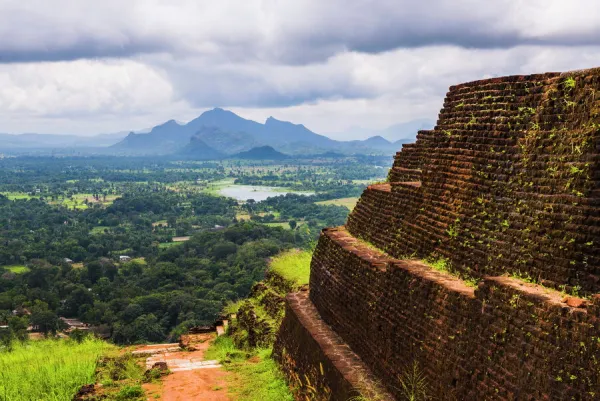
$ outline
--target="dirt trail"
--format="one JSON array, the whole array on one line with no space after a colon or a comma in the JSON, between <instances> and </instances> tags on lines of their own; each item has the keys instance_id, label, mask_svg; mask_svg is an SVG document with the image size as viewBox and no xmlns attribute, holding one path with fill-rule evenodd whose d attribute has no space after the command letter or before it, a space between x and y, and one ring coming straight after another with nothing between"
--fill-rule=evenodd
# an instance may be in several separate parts
<instances>
[{"instance_id":1,"label":"dirt trail","mask_svg":"<svg viewBox=\"0 0 600 401\"><path fill-rule=\"evenodd\" d=\"M165 361L172 373L164 377L160 383L151 383L143 385L149 400L176 401L193 401L197 400L208 401L230 401L227 392L227 382L226 378L229 373L220 368L217 361L204 361L204 353L214 338L214 334L200 335L200 342L194 343L195 351L173 351L171 343L165 346L170 351L154 354L147 359L147 365L152 365L158 361ZM154 346L140 347L135 351L148 351L152 352L161 347Z\"/></svg>"}]
</instances>

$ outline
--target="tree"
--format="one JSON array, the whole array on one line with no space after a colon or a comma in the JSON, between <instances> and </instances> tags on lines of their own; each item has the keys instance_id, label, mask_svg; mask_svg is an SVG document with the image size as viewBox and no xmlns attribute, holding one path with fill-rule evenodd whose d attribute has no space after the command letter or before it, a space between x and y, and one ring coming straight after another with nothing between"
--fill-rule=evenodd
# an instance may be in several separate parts
<instances>
[{"instance_id":1,"label":"tree","mask_svg":"<svg viewBox=\"0 0 600 401\"><path fill-rule=\"evenodd\" d=\"M54 312L49 310L39 310L34 312L33 312L30 318L31 325L39 331L46 335L49 333L56 334L57 331L64 327L63 326L62 322Z\"/></svg>"},{"instance_id":2,"label":"tree","mask_svg":"<svg viewBox=\"0 0 600 401\"><path fill-rule=\"evenodd\" d=\"M27 340L28 336L27 330L29 321L27 316L19 317L15 316L10 318L9 318L8 322L9 330L13 338L20 341L24 341Z\"/></svg>"},{"instance_id":3,"label":"tree","mask_svg":"<svg viewBox=\"0 0 600 401\"><path fill-rule=\"evenodd\" d=\"M289 223L290 228L293 230L297 227L297 222L294 220L290 220Z\"/></svg>"}]
</instances>

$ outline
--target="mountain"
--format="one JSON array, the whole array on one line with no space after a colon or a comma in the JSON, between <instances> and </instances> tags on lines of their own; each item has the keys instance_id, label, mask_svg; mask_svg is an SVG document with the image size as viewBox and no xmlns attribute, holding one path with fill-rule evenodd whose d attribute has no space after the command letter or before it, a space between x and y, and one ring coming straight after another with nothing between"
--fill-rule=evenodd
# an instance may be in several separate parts
<instances>
[{"instance_id":1,"label":"mountain","mask_svg":"<svg viewBox=\"0 0 600 401\"><path fill-rule=\"evenodd\" d=\"M225 155L221 152L215 149L207 144L203 140L196 136L194 136L187 145L178 152L177 153L178 155L183 156L189 159L198 160L217 160L222 159Z\"/></svg>"},{"instance_id":2,"label":"mountain","mask_svg":"<svg viewBox=\"0 0 600 401\"><path fill-rule=\"evenodd\" d=\"M225 154L232 154L251 149L261 144L251 135L244 132L228 131L221 128L213 127L205 127L203 126L194 136L202 140L215 149Z\"/></svg>"},{"instance_id":3,"label":"mountain","mask_svg":"<svg viewBox=\"0 0 600 401\"><path fill-rule=\"evenodd\" d=\"M321 148L330 148L336 146L337 141L331 139L325 136L314 133L301 124L295 124L288 122L278 120L270 116L265 123L265 132L262 139L271 143L277 143L286 145L299 144L309 144Z\"/></svg>"},{"instance_id":4,"label":"mountain","mask_svg":"<svg viewBox=\"0 0 600 401\"><path fill-rule=\"evenodd\" d=\"M174 120L170 120L165 123L154 127L149 133L141 133L137 134L132 132L120 142L113 145L111 149L119 153L134 154L168 154L176 152L188 144L194 132L191 127L187 127L187 125L181 125Z\"/></svg>"},{"instance_id":5,"label":"mountain","mask_svg":"<svg viewBox=\"0 0 600 401\"><path fill-rule=\"evenodd\" d=\"M283 153L279 152L270 146L262 146L260 147L256 147L244 152L240 152L230 157L233 158L238 159L261 160L283 160L291 157Z\"/></svg>"}]
</instances>

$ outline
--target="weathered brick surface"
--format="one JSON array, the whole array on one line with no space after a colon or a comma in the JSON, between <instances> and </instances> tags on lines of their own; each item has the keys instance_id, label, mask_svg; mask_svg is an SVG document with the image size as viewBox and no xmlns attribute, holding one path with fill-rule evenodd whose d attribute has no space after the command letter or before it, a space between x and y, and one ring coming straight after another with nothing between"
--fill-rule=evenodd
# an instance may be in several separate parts
<instances>
[{"instance_id":1,"label":"weathered brick surface","mask_svg":"<svg viewBox=\"0 0 600 401\"><path fill-rule=\"evenodd\" d=\"M389 173L387 183L368 186L344 227L323 230L311 264L310 298L322 319L329 325L397 399L405 399L400 381L408 379L407 368L418 365L427 379L429 396L442 400L600 400L600 144L600 69L573 72L497 78L451 86L434 130L419 132L416 144L404 145ZM457 273L480 280L476 288L447 273L438 272L417 260L433 256L446 258ZM555 289L586 295L587 299L566 296ZM298 350L289 354L290 359L303 358ZM529 283L514 277L526 277L540 284ZM303 370L310 370L311 363L304 359Z\"/></svg>"},{"instance_id":2,"label":"weathered brick surface","mask_svg":"<svg viewBox=\"0 0 600 401\"><path fill-rule=\"evenodd\" d=\"M325 322L355 351L398 399L402 399L398 377L402 377L415 360L427 376L430 395L443 400L566 400L570 399L593 400L600 396L600 367L597 360L600 355L600 316L597 304L589 303L587 309L569 307L557 291L509 277L486 277L477 288L466 286L463 281L448 274L436 271L419 261L394 259L354 238L343 228L325 230L316 249L311 268L311 299Z\"/></svg>"},{"instance_id":3,"label":"weathered brick surface","mask_svg":"<svg viewBox=\"0 0 600 401\"><path fill-rule=\"evenodd\" d=\"M452 260L454 267L476 276L516 271L555 286L580 287L590 293L600 292L600 149L600 73L597 69L567 74L550 74L491 79L451 87L434 130L420 132L414 145L404 145L388 175L393 196L369 187L349 218L348 228L355 235L381 246L396 257L414 253L423 258L434 252ZM421 181L421 186L411 191L400 182Z\"/></svg>"},{"instance_id":4,"label":"weathered brick surface","mask_svg":"<svg viewBox=\"0 0 600 401\"><path fill-rule=\"evenodd\" d=\"M393 400L392 396L376 381L368 369L358 357L320 317L317 311L309 299L307 291L287 295L286 315L280 328L273 354L287 376L292 388L296 389L296 399L307 400L347 401L362 395L368 399L380 401Z\"/></svg>"}]
</instances>

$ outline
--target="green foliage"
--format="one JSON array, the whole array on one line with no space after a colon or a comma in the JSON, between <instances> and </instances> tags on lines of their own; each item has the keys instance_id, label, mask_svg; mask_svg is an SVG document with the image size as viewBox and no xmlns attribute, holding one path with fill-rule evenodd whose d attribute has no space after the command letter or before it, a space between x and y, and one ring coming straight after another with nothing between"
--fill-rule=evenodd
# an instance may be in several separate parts
<instances>
[{"instance_id":1,"label":"green foliage","mask_svg":"<svg viewBox=\"0 0 600 401\"><path fill-rule=\"evenodd\" d=\"M309 225L313 227L338 226L344 224L349 213L348 207L332 204L314 203L320 199L314 196L308 196L293 194L287 194L282 196L272 197L258 204L254 209L255 212L271 212L275 210L280 213L280 219L285 221L292 220L296 221L301 220L307 221Z\"/></svg>"},{"instance_id":2,"label":"green foliage","mask_svg":"<svg viewBox=\"0 0 600 401\"><path fill-rule=\"evenodd\" d=\"M571 90L575 88L576 84L576 82L574 78L572 77L567 77L563 82L564 88L568 90Z\"/></svg>"},{"instance_id":3,"label":"green foliage","mask_svg":"<svg viewBox=\"0 0 600 401\"><path fill-rule=\"evenodd\" d=\"M29 268L23 265L13 265L9 266L4 266L4 268L10 272L17 274L21 274L29 272L30 270Z\"/></svg>"},{"instance_id":4,"label":"green foliage","mask_svg":"<svg viewBox=\"0 0 600 401\"><path fill-rule=\"evenodd\" d=\"M441 257L437 257L434 255L429 256L421 261L437 271L452 275L462 280L464 284L470 287L476 287L479 281L476 278L464 273L457 273L452 267L451 262L447 258Z\"/></svg>"},{"instance_id":5,"label":"green foliage","mask_svg":"<svg viewBox=\"0 0 600 401\"><path fill-rule=\"evenodd\" d=\"M191 326L211 324L225 305L247 296L254 283L263 279L268 259L290 248L310 248L322 227L344 224L349 211L347 207L319 202L358 196L369 182L385 174L385 166L391 158L352 156L327 161L323 158L265 165L241 161L213 163L142 158L68 157L63 158L25 157L0 159L0 191L12 196L0 196L0 266L10 266L0 270L0 321L13 327L1 335L4 344L26 339L26 326L31 323L43 333L60 330L59 316L78 319L111 336L114 342L125 344L172 340ZM236 180L319 192L313 197L293 195L276 197L263 202L238 205L237 201L204 193L212 183L223 182L226 177L229 186ZM11 310L24 308L32 311L31 320L10 317ZM305 284L308 276L308 262L295 278ZM175 245L172 237L191 236L189 241ZM238 223L235 218L243 213L254 222ZM135 258L132 262L119 262L120 254ZM47 308L33 310L36 301L42 301ZM269 227L265 224L277 224L285 227Z\"/></svg>"},{"instance_id":6,"label":"green foliage","mask_svg":"<svg viewBox=\"0 0 600 401\"><path fill-rule=\"evenodd\" d=\"M312 258L312 252L293 249L282 253L272 258L270 265L270 269L282 277L299 285L308 284L310 276L310 265Z\"/></svg>"},{"instance_id":7,"label":"green foliage","mask_svg":"<svg viewBox=\"0 0 600 401\"><path fill-rule=\"evenodd\" d=\"M0 351L0 394L2 399L14 401L47 400L70 400L82 385L92 383L94 379L94 374L97 358L112 346L100 340L90 338L80 343L69 340L47 340L30 342L26 344L15 344L12 352Z\"/></svg>"},{"instance_id":8,"label":"green foliage","mask_svg":"<svg viewBox=\"0 0 600 401\"><path fill-rule=\"evenodd\" d=\"M259 349L251 354L235 348L232 339L226 336L220 336L205 353L205 358L219 360L232 375L228 379L228 386L230 394L234 399L241 401L292 401L293 397L276 363L271 357L272 349Z\"/></svg>"},{"instance_id":9,"label":"green foliage","mask_svg":"<svg viewBox=\"0 0 600 401\"><path fill-rule=\"evenodd\" d=\"M450 263L447 259L442 257L436 258L432 256L432 257L425 259L424 262L425 263L429 266L441 272L450 273Z\"/></svg>"},{"instance_id":10,"label":"green foliage","mask_svg":"<svg viewBox=\"0 0 600 401\"><path fill-rule=\"evenodd\" d=\"M116 396L115 398L117 401L136 400L142 400L144 395L144 391L140 385L132 385L134 386L127 385L122 388Z\"/></svg>"},{"instance_id":11,"label":"green foliage","mask_svg":"<svg viewBox=\"0 0 600 401\"><path fill-rule=\"evenodd\" d=\"M398 379L399 381L401 393L406 401L425 401L430 399L428 394L429 390L429 385L426 377L419 365L417 361L415 361L400 374Z\"/></svg>"}]
</instances>

